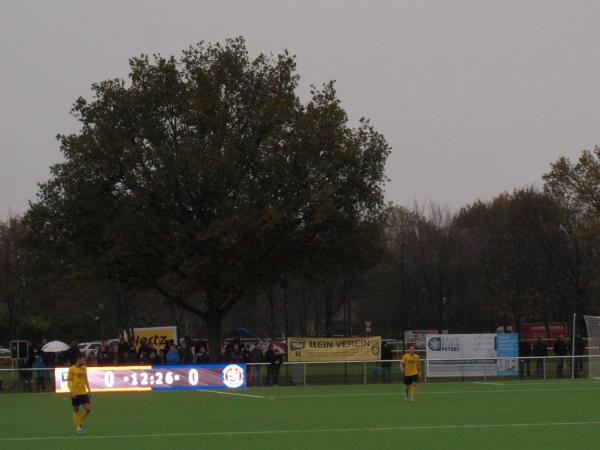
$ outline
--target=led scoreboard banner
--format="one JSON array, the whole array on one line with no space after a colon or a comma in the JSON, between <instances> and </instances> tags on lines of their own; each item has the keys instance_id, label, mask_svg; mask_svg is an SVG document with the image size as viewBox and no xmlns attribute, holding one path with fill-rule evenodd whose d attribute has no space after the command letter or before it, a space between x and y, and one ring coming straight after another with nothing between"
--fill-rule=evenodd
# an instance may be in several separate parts
<instances>
[{"instance_id":1,"label":"led scoreboard banner","mask_svg":"<svg viewBox=\"0 0 600 450\"><path fill-rule=\"evenodd\" d=\"M88 367L87 374L92 392L139 391L166 390L194 390L203 389L246 388L246 373L244 364L215 364L213 365L173 365L151 366L134 366ZM55 368L55 393L69 393L67 384L68 368Z\"/></svg>"}]
</instances>

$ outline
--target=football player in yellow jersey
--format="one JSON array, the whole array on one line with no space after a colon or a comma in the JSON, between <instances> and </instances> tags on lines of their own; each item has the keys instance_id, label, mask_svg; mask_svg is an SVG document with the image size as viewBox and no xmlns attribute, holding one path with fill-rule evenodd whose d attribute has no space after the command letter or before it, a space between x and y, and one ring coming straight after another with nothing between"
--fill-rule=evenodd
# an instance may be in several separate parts
<instances>
[{"instance_id":1,"label":"football player in yellow jersey","mask_svg":"<svg viewBox=\"0 0 600 450\"><path fill-rule=\"evenodd\" d=\"M400 362L400 367L404 374L404 381L407 400L415 401L418 380L420 373L420 357L415 352L415 348L412 344L409 348L409 352L404 354Z\"/></svg>"},{"instance_id":2,"label":"football player in yellow jersey","mask_svg":"<svg viewBox=\"0 0 600 450\"><path fill-rule=\"evenodd\" d=\"M91 390L87 376L87 370L85 366L85 355L79 355L76 360L76 364L69 368L68 377L68 387L71 395L73 410L72 417L78 433L83 433L82 423L91 412L90 400L91 394ZM83 405L84 411L80 416L79 412L79 405Z\"/></svg>"}]
</instances>

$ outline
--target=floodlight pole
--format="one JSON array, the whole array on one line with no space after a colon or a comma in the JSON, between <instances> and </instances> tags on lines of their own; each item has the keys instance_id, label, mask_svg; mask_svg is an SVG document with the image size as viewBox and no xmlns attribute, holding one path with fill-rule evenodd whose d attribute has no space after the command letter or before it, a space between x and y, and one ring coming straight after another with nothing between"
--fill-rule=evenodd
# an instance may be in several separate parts
<instances>
[{"instance_id":1,"label":"floodlight pole","mask_svg":"<svg viewBox=\"0 0 600 450\"><path fill-rule=\"evenodd\" d=\"M573 314L572 336L571 347L572 345L572 365L571 363L572 369L572 379L576 378L575 377L575 346L576 326L576 313Z\"/></svg>"}]
</instances>

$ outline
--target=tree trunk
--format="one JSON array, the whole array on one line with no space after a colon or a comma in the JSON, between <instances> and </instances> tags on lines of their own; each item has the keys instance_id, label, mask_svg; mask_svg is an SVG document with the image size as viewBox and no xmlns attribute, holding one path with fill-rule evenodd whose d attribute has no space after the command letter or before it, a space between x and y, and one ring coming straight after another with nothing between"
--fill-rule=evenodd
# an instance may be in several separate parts
<instances>
[{"instance_id":1,"label":"tree trunk","mask_svg":"<svg viewBox=\"0 0 600 450\"><path fill-rule=\"evenodd\" d=\"M13 340L14 336L14 320L15 314L14 310L15 304L13 296L7 293L6 296L6 300L8 312L8 337L7 342Z\"/></svg>"},{"instance_id":2,"label":"tree trunk","mask_svg":"<svg viewBox=\"0 0 600 450\"><path fill-rule=\"evenodd\" d=\"M220 362L221 356L222 322L224 313L216 307L209 308L209 310L205 318L206 326L207 324L208 344L208 348L210 361L214 363L216 362Z\"/></svg>"},{"instance_id":3,"label":"tree trunk","mask_svg":"<svg viewBox=\"0 0 600 450\"><path fill-rule=\"evenodd\" d=\"M123 287L118 281L115 286L117 294L116 307L117 320L120 325L120 329L118 334L122 335L124 331L128 336L132 336L134 327L130 320L129 313L127 307L127 301L125 293Z\"/></svg>"},{"instance_id":4,"label":"tree trunk","mask_svg":"<svg viewBox=\"0 0 600 450\"><path fill-rule=\"evenodd\" d=\"M304 337L308 337L308 324L309 308L310 306L307 300L306 287L303 282L301 285L301 297L300 320L300 335Z\"/></svg>"},{"instance_id":5,"label":"tree trunk","mask_svg":"<svg viewBox=\"0 0 600 450\"><path fill-rule=\"evenodd\" d=\"M4 291L4 297L8 312L8 341L12 341L13 337L14 329L15 307L14 295L11 292L10 286L11 280L11 264L10 253L11 255L10 237L7 235L5 245L5 262L4 267L5 271L4 284L5 282Z\"/></svg>"},{"instance_id":6,"label":"tree trunk","mask_svg":"<svg viewBox=\"0 0 600 450\"><path fill-rule=\"evenodd\" d=\"M268 299L270 311L270 334L272 339L276 338L275 325L275 316L274 293L274 289L273 285L269 285L266 291Z\"/></svg>"},{"instance_id":7,"label":"tree trunk","mask_svg":"<svg viewBox=\"0 0 600 450\"><path fill-rule=\"evenodd\" d=\"M314 335L315 337L319 337L320 333L320 322L319 305L319 301L313 299L315 316L314 319Z\"/></svg>"},{"instance_id":8,"label":"tree trunk","mask_svg":"<svg viewBox=\"0 0 600 450\"><path fill-rule=\"evenodd\" d=\"M283 286L283 304L284 312L283 310L284 316L284 334L286 338L289 336L289 327L288 306L288 283L284 281Z\"/></svg>"},{"instance_id":9,"label":"tree trunk","mask_svg":"<svg viewBox=\"0 0 600 450\"><path fill-rule=\"evenodd\" d=\"M331 337L332 333L333 306L332 304L333 300L332 298L333 294L333 290L330 285L327 289L325 296L325 337Z\"/></svg>"},{"instance_id":10,"label":"tree trunk","mask_svg":"<svg viewBox=\"0 0 600 450\"><path fill-rule=\"evenodd\" d=\"M575 328L578 330L586 329L584 317L584 313L586 309L586 303L587 301L586 294L583 290L579 289L577 291L577 295L575 303L575 310L573 311L576 315L576 319ZM580 330L577 334L581 334ZM581 326L582 328L578 328Z\"/></svg>"}]
</instances>

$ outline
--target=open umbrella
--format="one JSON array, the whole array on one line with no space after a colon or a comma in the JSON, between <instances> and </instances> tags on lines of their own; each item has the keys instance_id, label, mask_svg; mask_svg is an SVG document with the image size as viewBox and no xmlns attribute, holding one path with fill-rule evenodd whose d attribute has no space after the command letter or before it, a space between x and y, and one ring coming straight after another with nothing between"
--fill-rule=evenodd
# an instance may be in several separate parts
<instances>
[{"instance_id":1,"label":"open umbrella","mask_svg":"<svg viewBox=\"0 0 600 450\"><path fill-rule=\"evenodd\" d=\"M69 349L69 347L66 343L59 341L52 341L47 343L40 349L44 352L54 353L55 352L60 352L65 351Z\"/></svg>"},{"instance_id":2,"label":"open umbrella","mask_svg":"<svg viewBox=\"0 0 600 450\"><path fill-rule=\"evenodd\" d=\"M230 336L242 338L251 336L253 331L247 328L236 328L230 332Z\"/></svg>"}]
</instances>

